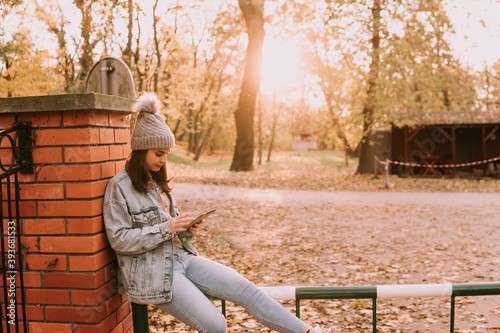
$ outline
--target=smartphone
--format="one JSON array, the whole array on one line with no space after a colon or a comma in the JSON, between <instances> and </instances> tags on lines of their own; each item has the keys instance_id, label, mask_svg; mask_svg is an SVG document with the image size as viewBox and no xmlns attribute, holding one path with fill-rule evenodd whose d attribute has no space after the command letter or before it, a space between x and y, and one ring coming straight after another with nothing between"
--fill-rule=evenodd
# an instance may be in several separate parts
<instances>
[{"instance_id":1,"label":"smartphone","mask_svg":"<svg viewBox=\"0 0 500 333\"><path fill-rule=\"evenodd\" d=\"M196 218L187 226L186 225L186 230L188 230L194 225L200 222L201 220L210 215L216 211L216 209L213 209L201 214Z\"/></svg>"}]
</instances>

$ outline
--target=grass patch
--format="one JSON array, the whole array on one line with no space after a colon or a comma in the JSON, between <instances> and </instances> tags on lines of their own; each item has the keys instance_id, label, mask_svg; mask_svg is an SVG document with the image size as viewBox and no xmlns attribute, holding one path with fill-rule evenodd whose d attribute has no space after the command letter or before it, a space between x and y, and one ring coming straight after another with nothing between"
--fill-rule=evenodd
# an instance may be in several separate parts
<instances>
[{"instance_id":1,"label":"grass patch","mask_svg":"<svg viewBox=\"0 0 500 333\"><path fill-rule=\"evenodd\" d=\"M254 156L254 167L257 168L279 167L277 168L308 165L345 166L345 159L344 152L340 151L322 150L316 150L314 151L281 151L273 152L271 156L271 161L267 162L267 152L264 152L262 158L262 164L258 166L258 156ZM232 161L232 154L227 152L221 152L208 155L203 155L199 161L193 161L192 154L188 154L182 150L177 150L169 153L169 162L175 164L187 166L198 169L213 168L217 169L222 168L229 169ZM357 165L359 158L349 158L349 165Z\"/></svg>"},{"instance_id":2,"label":"grass patch","mask_svg":"<svg viewBox=\"0 0 500 333\"><path fill-rule=\"evenodd\" d=\"M280 164L287 164L292 166L297 165L316 165L339 166L345 166L345 157L344 152L340 151L322 150L315 150L316 151L293 152L295 151L285 152L277 152L274 157L271 163ZM358 164L358 158L349 158L349 164Z\"/></svg>"},{"instance_id":3,"label":"grass patch","mask_svg":"<svg viewBox=\"0 0 500 333\"><path fill-rule=\"evenodd\" d=\"M191 157L191 159L181 156L171 152L168 156L168 162L170 163L184 165L199 169L208 168L218 168L225 167L229 168L231 160L227 159L212 160L206 161L194 161Z\"/></svg>"}]
</instances>

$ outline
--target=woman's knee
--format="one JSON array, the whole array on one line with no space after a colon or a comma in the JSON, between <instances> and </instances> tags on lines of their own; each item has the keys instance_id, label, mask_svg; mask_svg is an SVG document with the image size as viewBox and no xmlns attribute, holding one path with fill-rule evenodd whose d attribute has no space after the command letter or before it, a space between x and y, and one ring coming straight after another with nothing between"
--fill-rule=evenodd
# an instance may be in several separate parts
<instances>
[{"instance_id":1,"label":"woman's knee","mask_svg":"<svg viewBox=\"0 0 500 333\"><path fill-rule=\"evenodd\" d=\"M221 314L219 315L213 315L208 318L205 318L201 324L203 326L201 331L203 332L212 333L225 333L227 325L225 317Z\"/></svg>"}]
</instances>

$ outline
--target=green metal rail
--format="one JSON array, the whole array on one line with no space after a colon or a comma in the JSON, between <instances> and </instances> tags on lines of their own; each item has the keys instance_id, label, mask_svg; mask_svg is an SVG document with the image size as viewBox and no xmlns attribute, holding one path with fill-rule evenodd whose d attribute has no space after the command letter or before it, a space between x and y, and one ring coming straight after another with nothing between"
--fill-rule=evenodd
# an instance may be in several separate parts
<instances>
[{"instance_id":1,"label":"green metal rail","mask_svg":"<svg viewBox=\"0 0 500 333\"><path fill-rule=\"evenodd\" d=\"M477 296L500 295L500 283L467 283L463 284L431 284L409 285L392 285L341 287L260 287L265 293L277 300L294 300L296 304L296 316L300 318L300 300L325 299L372 299L372 314L373 318L372 322L373 332L377 331L377 299L386 298L436 297L451 297L450 332L454 333L455 319L455 298L461 296ZM144 333L148 332L147 315L147 306L142 305L132 304L134 327L134 331L138 333ZM221 299L222 305L222 313L226 316L226 301Z\"/></svg>"},{"instance_id":2,"label":"green metal rail","mask_svg":"<svg viewBox=\"0 0 500 333\"><path fill-rule=\"evenodd\" d=\"M372 322L373 332L377 332L377 299L386 298L434 297L451 297L450 332L453 333L455 328L455 298L461 296L475 296L500 295L500 283L469 283L465 284L443 284L399 285L365 286L353 287L266 287L260 288L265 292L275 299L286 300L295 300L296 306L296 316L300 318L300 301L308 299L372 299L372 314L373 318ZM225 314L225 303L222 299L223 307L223 313Z\"/></svg>"}]
</instances>

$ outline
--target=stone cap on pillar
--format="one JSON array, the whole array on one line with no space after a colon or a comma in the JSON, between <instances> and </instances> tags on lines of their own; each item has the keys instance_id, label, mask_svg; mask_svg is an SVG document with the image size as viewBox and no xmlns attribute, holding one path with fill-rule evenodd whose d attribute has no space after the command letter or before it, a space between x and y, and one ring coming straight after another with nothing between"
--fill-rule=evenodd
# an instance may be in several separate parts
<instances>
[{"instance_id":1,"label":"stone cap on pillar","mask_svg":"<svg viewBox=\"0 0 500 333\"><path fill-rule=\"evenodd\" d=\"M130 113L134 102L134 99L96 93L84 93L80 94L68 94L52 95L36 96L16 97L0 98L0 113L18 113L48 111L90 110L105 110L109 111Z\"/></svg>"}]
</instances>

